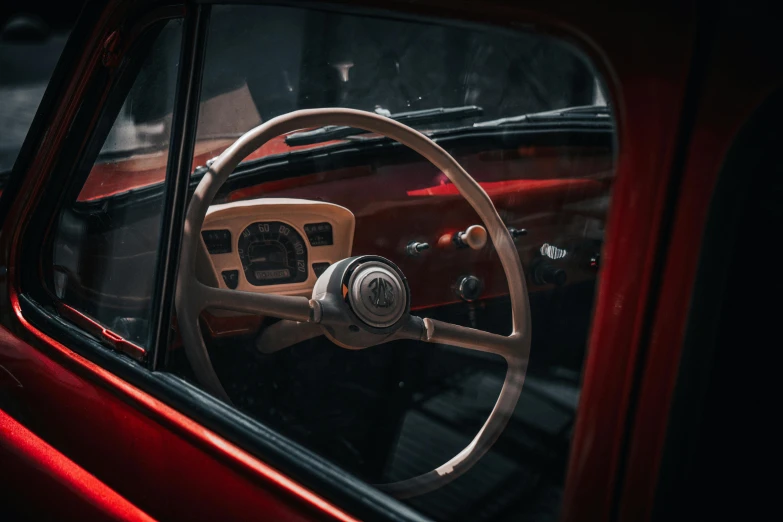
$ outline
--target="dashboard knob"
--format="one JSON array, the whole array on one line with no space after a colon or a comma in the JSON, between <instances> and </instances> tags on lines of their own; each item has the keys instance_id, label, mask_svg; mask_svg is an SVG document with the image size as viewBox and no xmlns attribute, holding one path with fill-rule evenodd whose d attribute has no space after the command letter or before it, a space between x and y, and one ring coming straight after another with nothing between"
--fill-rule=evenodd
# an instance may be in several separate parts
<instances>
[{"instance_id":1,"label":"dashboard knob","mask_svg":"<svg viewBox=\"0 0 783 522\"><path fill-rule=\"evenodd\" d=\"M406 247L406 253L410 256L414 257L418 256L425 250L429 249L430 245L425 242L419 242L411 241Z\"/></svg>"},{"instance_id":2,"label":"dashboard knob","mask_svg":"<svg viewBox=\"0 0 783 522\"><path fill-rule=\"evenodd\" d=\"M475 250L479 250L485 246L487 241L487 231L482 225L474 225L469 227L465 231L455 234L455 241L459 247L469 247Z\"/></svg>"},{"instance_id":3,"label":"dashboard knob","mask_svg":"<svg viewBox=\"0 0 783 522\"><path fill-rule=\"evenodd\" d=\"M546 261L542 261L535 264L532 271L533 280L537 284L541 285L552 284L558 286L562 286L567 281L567 274L565 270L555 266Z\"/></svg>"},{"instance_id":4,"label":"dashboard knob","mask_svg":"<svg viewBox=\"0 0 783 522\"><path fill-rule=\"evenodd\" d=\"M463 300L467 302L473 302L479 298L483 289L483 285L480 279L472 275L464 276L458 279L456 286L457 295Z\"/></svg>"}]
</instances>

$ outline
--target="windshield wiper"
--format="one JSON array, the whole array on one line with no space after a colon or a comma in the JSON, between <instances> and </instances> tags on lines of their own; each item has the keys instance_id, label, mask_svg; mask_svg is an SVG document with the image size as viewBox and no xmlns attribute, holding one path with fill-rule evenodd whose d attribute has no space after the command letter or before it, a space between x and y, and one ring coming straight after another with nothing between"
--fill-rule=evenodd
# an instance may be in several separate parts
<instances>
[{"instance_id":1,"label":"windshield wiper","mask_svg":"<svg viewBox=\"0 0 783 522\"><path fill-rule=\"evenodd\" d=\"M424 125L452 121L456 121L481 116L483 112L482 108L477 106L465 106L449 108L437 108L406 112L396 113L387 117L410 126ZM285 143L290 146L310 145L367 133L370 131L344 126L326 126L317 129L290 134L285 139Z\"/></svg>"},{"instance_id":2,"label":"windshield wiper","mask_svg":"<svg viewBox=\"0 0 783 522\"><path fill-rule=\"evenodd\" d=\"M572 122L576 120L587 121L594 121L597 119L604 119L611 121L612 114L610 108L605 105L587 105L571 107L549 111L526 114L502 118L484 122L475 123L473 127L492 127L506 124L521 123L553 122L558 121L567 121Z\"/></svg>"}]
</instances>

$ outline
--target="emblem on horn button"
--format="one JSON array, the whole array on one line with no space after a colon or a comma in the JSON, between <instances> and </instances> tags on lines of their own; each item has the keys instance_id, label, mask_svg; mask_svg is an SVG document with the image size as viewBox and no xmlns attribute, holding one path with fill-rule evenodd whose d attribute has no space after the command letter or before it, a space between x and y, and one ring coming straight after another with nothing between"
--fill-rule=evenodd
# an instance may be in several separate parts
<instances>
[{"instance_id":1,"label":"emblem on horn button","mask_svg":"<svg viewBox=\"0 0 783 522\"><path fill-rule=\"evenodd\" d=\"M370 282L369 287L371 292L370 297L370 303L377 308L386 308L390 307L394 304L395 298L394 290L392 284L382 277L377 277Z\"/></svg>"},{"instance_id":2,"label":"emblem on horn button","mask_svg":"<svg viewBox=\"0 0 783 522\"><path fill-rule=\"evenodd\" d=\"M408 301L404 282L395 269L383 262L372 260L360 264L354 271L348 280L349 298L353 310L360 320L371 326L378 328L384 328L392 325L398 321L405 313Z\"/></svg>"}]
</instances>

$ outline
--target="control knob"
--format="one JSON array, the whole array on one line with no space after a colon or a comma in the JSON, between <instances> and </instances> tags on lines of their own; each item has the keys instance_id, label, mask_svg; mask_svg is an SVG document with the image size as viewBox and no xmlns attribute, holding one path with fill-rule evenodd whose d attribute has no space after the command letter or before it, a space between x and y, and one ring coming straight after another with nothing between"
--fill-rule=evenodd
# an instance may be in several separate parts
<instances>
[{"instance_id":1,"label":"control knob","mask_svg":"<svg viewBox=\"0 0 783 522\"><path fill-rule=\"evenodd\" d=\"M454 236L454 243L461 248L469 247L475 250L479 250L485 246L487 242L487 231L482 225L472 225L464 231L456 233Z\"/></svg>"},{"instance_id":2,"label":"control knob","mask_svg":"<svg viewBox=\"0 0 783 522\"><path fill-rule=\"evenodd\" d=\"M479 298L483 289L483 284L480 279L472 275L464 276L458 279L456 285L456 293L461 299L467 302L473 302Z\"/></svg>"}]
</instances>

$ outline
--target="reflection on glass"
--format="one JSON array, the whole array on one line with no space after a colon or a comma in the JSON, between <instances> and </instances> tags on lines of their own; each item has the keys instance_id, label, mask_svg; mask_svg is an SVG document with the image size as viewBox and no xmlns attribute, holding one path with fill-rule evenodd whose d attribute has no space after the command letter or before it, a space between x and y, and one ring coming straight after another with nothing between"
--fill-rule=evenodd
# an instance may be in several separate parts
<instances>
[{"instance_id":1,"label":"reflection on glass","mask_svg":"<svg viewBox=\"0 0 783 522\"><path fill-rule=\"evenodd\" d=\"M566 45L540 35L288 7L220 5L212 9L194 167L205 166L246 131L281 114L303 108L350 107L392 117L430 136L452 154L490 196L506 226L521 232L513 238L528 278L533 336L532 353L519 402L498 442L464 476L436 490L404 501L438 520L557 520L567 452L579 395L580 377L597 274L588 261L600 250L615 161L613 116L591 67ZM340 261L322 254L346 232L321 218L297 214L296 200L315 200L348 208L355 218L350 254L380 256L394 263L406 277L413 314L500 334L511 332L509 287L492 242L480 248L463 248L453 237L481 221L446 175L412 152L375 134L332 125L300 130L274 138L244 159L214 201L226 209L268 198L291 203L276 217L301 231L301 251L273 233L281 223L237 223L236 269L257 291L312 296L313 287L293 289L297 273L320 275ZM217 311L234 322L231 330L204 314L206 345L216 373L236 408L372 484L403 480L433 470L463 450L481 428L499 395L507 371L503 358L482 352L398 339L364 349L344 349L319 330L289 321ZM367 306L382 308L391 304L379 283L368 284ZM192 379L184 353L173 352L171 371ZM532 277L534 266L544 266L558 278ZM409 244L430 245L410 256ZM349 302L350 275L341 296ZM459 284L470 280L469 292Z\"/></svg>"},{"instance_id":2,"label":"reflection on glass","mask_svg":"<svg viewBox=\"0 0 783 522\"><path fill-rule=\"evenodd\" d=\"M171 20L147 36L155 40L93 165L86 165L89 174L75 201L65 205L60 215L54 235L53 256L54 286L58 297L64 302L94 319L120 336L143 347L148 343L148 330L156 266L163 199L142 204L132 201L127 204L94 204L112 197L122 197L165 171L168 155L168 148L182 26L181 20Z\"/></svg>"}]
</instances>

